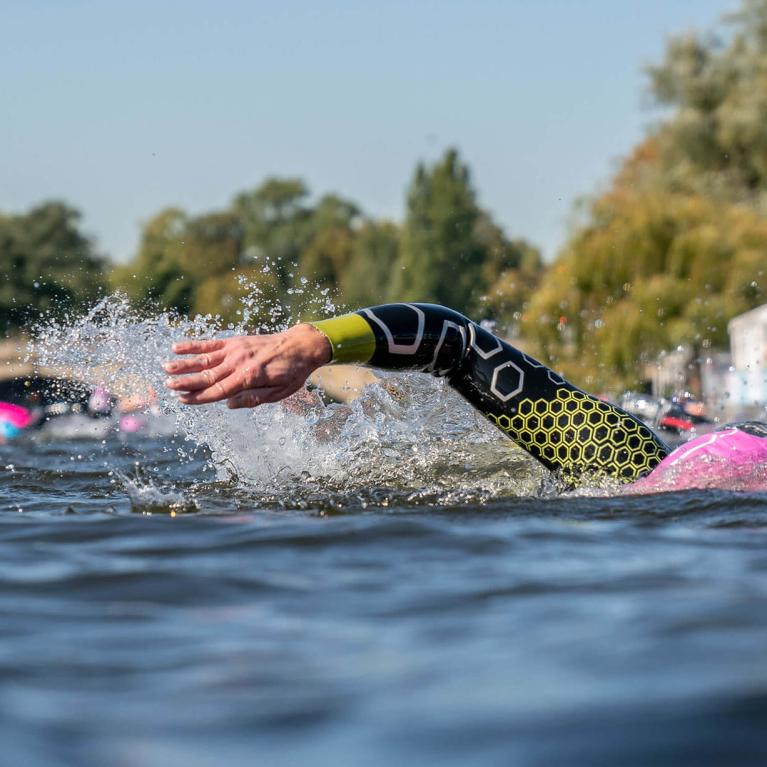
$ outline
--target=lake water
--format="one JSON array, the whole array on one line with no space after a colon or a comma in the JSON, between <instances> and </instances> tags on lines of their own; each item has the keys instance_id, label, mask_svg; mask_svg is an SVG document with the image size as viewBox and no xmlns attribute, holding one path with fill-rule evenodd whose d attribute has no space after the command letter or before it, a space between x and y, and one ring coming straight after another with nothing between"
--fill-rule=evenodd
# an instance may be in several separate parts
<instances>
[{"instance_id":1,"label":"lake water","mask_svg":"<svg viewBox=\"0 0 767 767\"><path fill-rule=\"evenodd\" d=\"M0 764L29 767L211 767L221 765L541 765L764 765L767 755L767 492L737 493L713 489L632 497L610 486L563 494L523 453L512 448L445 387L426 376L388 378L349 409L308 400L241 413L217 407L185 411L161 394L166 424L153 436L120 434L98 422L57 423L56 429L0 447ZM175 328L111 320L100 345L128 369L160 387L159 361Z\"/></svg>"},{"instance_id":2,"label":"lake water","mask_svg":"<svg viewBox=\"0 0 767 767\"><path fill-rule=\"evenodd\" d=\"M448 501L445 489L375 486L346 495L314 488L273 498L230 480L205 481L207 453L181 463L169 439L21 442L0 448L0 737L5 765L338 765L765 764L767 713L767 496L710 490L651 496L517 497L483 487L464 490L472 499ZM149 478L137 479L137 465L152 468ZM524 459L515 459L520 471L533 472Z\"/></svg>"}]
</instances>

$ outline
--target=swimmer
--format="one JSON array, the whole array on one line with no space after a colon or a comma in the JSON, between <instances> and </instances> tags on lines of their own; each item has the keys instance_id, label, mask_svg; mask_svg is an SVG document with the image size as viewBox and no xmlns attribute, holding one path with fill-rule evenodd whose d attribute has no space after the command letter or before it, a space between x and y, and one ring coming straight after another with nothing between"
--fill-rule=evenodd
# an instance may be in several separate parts
<instances>
[{"instance_id":1,"label":"swimmer","mask_svg":"<svg viewBox=\"0 0 767 767\"><path fill-rule=\"evenodd\" d=\"M21 434L22 430L31 425L32 421L32 416L30 411L26 408L10 403L0 401L0 444L4 444L17 437Z\"/></svg>"},{"instance_id":2,"label":"swimmer","mask_svg":"<svg viewBox=\"0 0 767 767\"><path fill-rule=\"evenodd\" d=\"M165 363L169 388L179 393L180 402L192 406L227 400L229 408L246 408L279 401L301 390L310 374L325 364L355 363L383 369L421 371L445 378L450 385L506 435L549 469L558 472L570 485L587 475L604 475L626 483L663 474L686 456L738 449L745 455L757 444L767 460L767 429L760 424L728 427L713 440L706 434L672 453L669 447L641 421L619 408L583 392L549 368L453 310L437 305L414 303L394 303L362 309L336 318L300 324L280 333L213 340L183 341L173 345L173 353L188 356Z\"/></svg>"},{"instance_id":3,"label":"swimmer","mask_svg":"<svg viewBox=\"0 0 767 767\"><path fill-rule=\"evenodd\" d=\"M9 422L4 420L0 420L0 445L2 445L17 437L22 431Z\"/></svg>"}]
</instances>

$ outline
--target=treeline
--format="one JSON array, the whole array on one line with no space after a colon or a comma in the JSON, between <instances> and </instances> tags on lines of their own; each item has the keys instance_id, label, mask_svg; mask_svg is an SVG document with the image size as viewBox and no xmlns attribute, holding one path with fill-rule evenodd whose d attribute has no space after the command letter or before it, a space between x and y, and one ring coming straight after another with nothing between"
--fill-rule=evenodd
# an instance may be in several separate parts
<instances>
[{"instance_id":1,"label":"treeline","mask_svg":"<svg viewBox=\"0 0 767 767\"><path fill-rule=\"evenodd\" d=\"M649 92L665 116L623 162L605 192L581 207L581 221L554 262L544 270L538 250L521 240L510 239L479 204L467 166L453 149L432 165L418 165L408 189L403 223L371 219L355 203L332 194L314 199L300 179L274 178L236 196L225 210L193 216L173 207L160 212L145 225L137 254L129 264L112 268L80 230L76 211L54 202L19 216L0 216L0 326L10 330L23 326L37 311L82 305L103 289L122 289L136 302L189 313L217 314L234 321L244 293L254 285L260 297L253 305L255 324L282 319L278 308L290 304L294 318L309 310L301 300L327 292L336 305L359 306L393 299L441 302L479 318L494 318L505 335L522 334L527 347L588 389L637 384L660 352L684 344L697 356L727 345L727 323L731 317L767 301L767 0L743 0L740 12L730 15L717 32L671 39L662 62L648 70Z\"/></svg>"},{"instance_id":2,"label":"treeline","mask_svg":"<svg viewBox=\"0 0 767 767\"><path fill-rule=\"evenodd\" d=\"M523 324L524 332L553 363L587 386L634 385L660 351L686 345L695 357L705 357L711 349L727 348L727 320L767 301L767 0L745 0L739 12L727 18L720 29L704 35L691 34L671 40L661 63L648 70L650 94L666 115L622 164L606 192L586 205L583 225L575 231L530 302Z\"/></svg>"},{"instance_id":3,"label":"treeline","mask_svg":"<svg viewBox=\"0 0 767 767\"><path fill-rule=\"evenodd\" d=\"M403 225L367 217L356 203L330 193L313 201L305 184L296 178L270 178L254 189L236 195L227 209L193 216L175 207L161 211L145 224L137 253L129 263L111 268L95 254L92 243L77 229L78 213L58 203L43 205L25 215L0 219L14 235L7 242L0 238L0 253L5 290L0 296L0 319L7 329L19 328L37 312L81 306L105 287L122 290L139 306L221 316L224 321L237 321L246 294L257 295L248 305L253 325L267 327L284 318L282 309L289 306L293 319L316 310L318 296L352 307L392 300L415 300L441 302L469 313L497 320L509 329L518 319L543 270L539 251L522 240L510 240L478 202L468 169L455 150L448 150L436 164L417 166L407 196ZM13 263L5 257L7 245L16 255Z\"/></svg>"},{"instance_id":4,"label":"treeline","mask_svg":"<svg viewBox=\"0 0 767 767\"><path fill-rule=\"evenodd\" d=\"M25 326L42 312L51 311L59 312L71 308L77 308L96 298L106 285L107 261L97 253L91 240L81 232L79 212L64 204L54 202L41 205L22 215L0 215L0 330L4 329L8 333Z\"/></svg>"}]
</instances>

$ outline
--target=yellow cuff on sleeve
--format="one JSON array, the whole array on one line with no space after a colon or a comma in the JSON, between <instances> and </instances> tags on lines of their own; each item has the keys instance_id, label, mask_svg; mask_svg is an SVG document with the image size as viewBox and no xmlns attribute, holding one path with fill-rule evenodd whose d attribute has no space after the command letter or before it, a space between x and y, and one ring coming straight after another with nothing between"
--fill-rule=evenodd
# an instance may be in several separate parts
<instances>
[{"instance_id":1,"label":"yellow cuff on sleeve","mask_svg":"<svg viewBox=\"0 0 767 767\"><path fill-rule=\"evenodd\" d=\"M375 336L368 322L357 314L348 314L337 317L309 323L325 335L330 342L332 349L332 363L365 363L369 361L375 352Z\"/></svg>"}]
</instances>

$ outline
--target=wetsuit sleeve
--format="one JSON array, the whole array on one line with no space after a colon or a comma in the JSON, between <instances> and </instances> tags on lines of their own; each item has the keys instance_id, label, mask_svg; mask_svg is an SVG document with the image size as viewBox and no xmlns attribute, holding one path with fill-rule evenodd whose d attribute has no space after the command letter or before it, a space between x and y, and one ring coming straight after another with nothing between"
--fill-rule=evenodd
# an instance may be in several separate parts
<instances>
[{"instance_id":1,"label":"wetsuit sleeve","mask_svg":"<svg viewBox=\"0 0 767 767\"><path fill-rule=\"evenodd\" d=\"M352 362L390 370L417 370L446 377L448 383L511 439L546 466L572 479L586 473L604 474L629 482L646 475L669 453L669 449L647 426L616 406L599 400L575 387L549 368L457 313L442 306L412 303L375 306L348 315L311 323L329 339L333 352L333 362Z\"/></svg>"}]
</instances>

